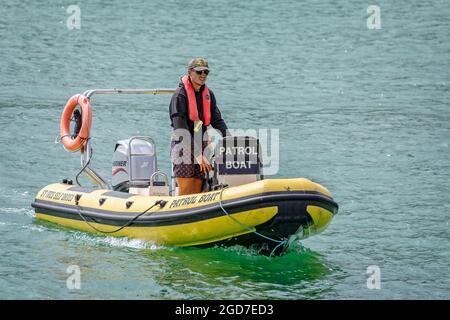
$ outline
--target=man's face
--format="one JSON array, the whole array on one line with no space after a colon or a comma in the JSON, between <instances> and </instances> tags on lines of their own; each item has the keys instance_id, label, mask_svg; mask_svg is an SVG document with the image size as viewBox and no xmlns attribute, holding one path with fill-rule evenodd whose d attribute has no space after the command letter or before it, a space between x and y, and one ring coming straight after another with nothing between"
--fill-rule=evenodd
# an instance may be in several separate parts
<instances>
[{"instance_id":1,"label":"man's face","mask_svg":"<svg viewBox=\"0 0 450 320\"><path fill-rule=\"evenodd\" d=\"M208 70L198 71L193 70L195 69L191 69L189 72L189 73L192 83L198 86L201 86L205 84L208 76Z\"/></svg>"}]
</instances>

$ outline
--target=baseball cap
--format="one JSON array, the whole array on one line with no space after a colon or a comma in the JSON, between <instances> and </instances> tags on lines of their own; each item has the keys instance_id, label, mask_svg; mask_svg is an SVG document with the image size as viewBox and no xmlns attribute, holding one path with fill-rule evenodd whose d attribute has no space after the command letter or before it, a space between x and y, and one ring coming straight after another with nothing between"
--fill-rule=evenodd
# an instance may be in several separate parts
<instances>
[{"instance_id":1,"label":"baseball cap","mask_svg":"<svg viewBox=\"0 0 450 320\"><path fill-rule=\"evenodd\" d=\"M209 68L207 60L199 57L200 58L195 58L190 61L188 65L189 70L190 69L194 69L196 71L209 70Z\"/></svg>"}]
</instances>

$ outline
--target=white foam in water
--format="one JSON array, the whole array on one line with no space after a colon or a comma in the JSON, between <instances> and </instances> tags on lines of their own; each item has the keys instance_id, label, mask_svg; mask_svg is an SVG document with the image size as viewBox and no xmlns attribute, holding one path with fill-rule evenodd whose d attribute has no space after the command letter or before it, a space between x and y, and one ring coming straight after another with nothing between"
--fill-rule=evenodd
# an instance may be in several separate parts
<instances>
[{"instance_id":1,"label":"white foam in water","mask_svg":"<svg viewBox=\"0 0 450 320\"><path fill-rule=\"evenodd\" d=\"M26 225L22 226L22 228L40 232L47 231L47 229L43 227L35 225Z\"/></svg>"},{"instance_id":2,"label":"white foam in water","mask_svg":"<svg viewBox=\"0 0 450 320\"><path fill-rule=\"evenodd\" d=\"M225 251L234 252L240 255L251 256L258 256L259 254L259 248L256 246L247 247L239 245L233 245L235 246L225 247L221 248Z\"/></svg>"},{"instance_id":3,"label":"white foam in water","mask_svg":"<svg viewBox=\"0 0 450 320\"><path fill-rule=\"evenodd\" d=\"M120 238L110 237L106 237L103 241L113 247L125 247L137 249L157 249L157 247L155 244L147 242L144 240L140 239Z\"/></svg>"},{"instance_id":4,"label":"white foam in water","mask_svg":"<svg viewBox=\"0 0 450 320\"><path fill-rule=\"evenodd\" d=\"M79 232L75 232L74 235L75 238L86 242L92 244L93 242L98 245L104 245L112 247L126 248L141 249L148 249L153 250L168 249L163 246L159 246L151 242L141 239L135 239L124 237L115 237L105 236L107 237L99 236L92 236Z\"/></svg>"},{"instance_id":5,"label":"white foam in water","mask_svg":"<svg viewBox=\"0 0 450 320\"><path fill-rule=\"evenodd\" d=\"M29 216L30 217L35 217L35 214L34 209L26 208L0 208L0 212L3 213L16 213Z\"/></svg>"}]
</instances>

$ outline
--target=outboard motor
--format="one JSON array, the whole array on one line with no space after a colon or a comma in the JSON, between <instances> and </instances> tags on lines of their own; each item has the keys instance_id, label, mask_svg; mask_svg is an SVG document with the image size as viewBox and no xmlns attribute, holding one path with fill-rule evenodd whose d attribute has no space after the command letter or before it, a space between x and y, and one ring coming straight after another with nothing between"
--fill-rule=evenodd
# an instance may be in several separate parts
<instances>
[{"instance_id":1,"label":"outboard motor","mask_svg":"<svg viewBox=\"0 0 450 320\"><path fill-rule=\"evenodd\" d=\"M163 172L157 170L157 161L155 145L154 141L149 137L131 137L130 139L117 141L113 155L112 178L112 184L113 190L118 191L146 195L169 195L169 189L167 177ZM163 177L163 181L157 181L157 176Z\"/></svg>"}]
</instances>

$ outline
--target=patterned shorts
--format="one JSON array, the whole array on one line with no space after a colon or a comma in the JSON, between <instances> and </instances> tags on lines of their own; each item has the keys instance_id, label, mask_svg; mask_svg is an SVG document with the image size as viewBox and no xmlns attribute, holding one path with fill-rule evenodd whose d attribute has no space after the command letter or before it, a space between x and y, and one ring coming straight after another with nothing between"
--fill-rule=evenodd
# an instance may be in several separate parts
<instances>
[{"instance_id":1,"label":"patterned shorts","mask_svg":"<svg viewBox=\"0 0 450 320\"><path fill-rule=\"evenodd\" d=\"M185 154L183 154L183 151L180 145L179 146L180 142L172 141L171 144L171 158L173 166L173 173L174 177L179 178L195 178L204 179L205 175L200 170L200 165L195 163L194 156L193 152Z\"/></svg>"}]
</instances>

